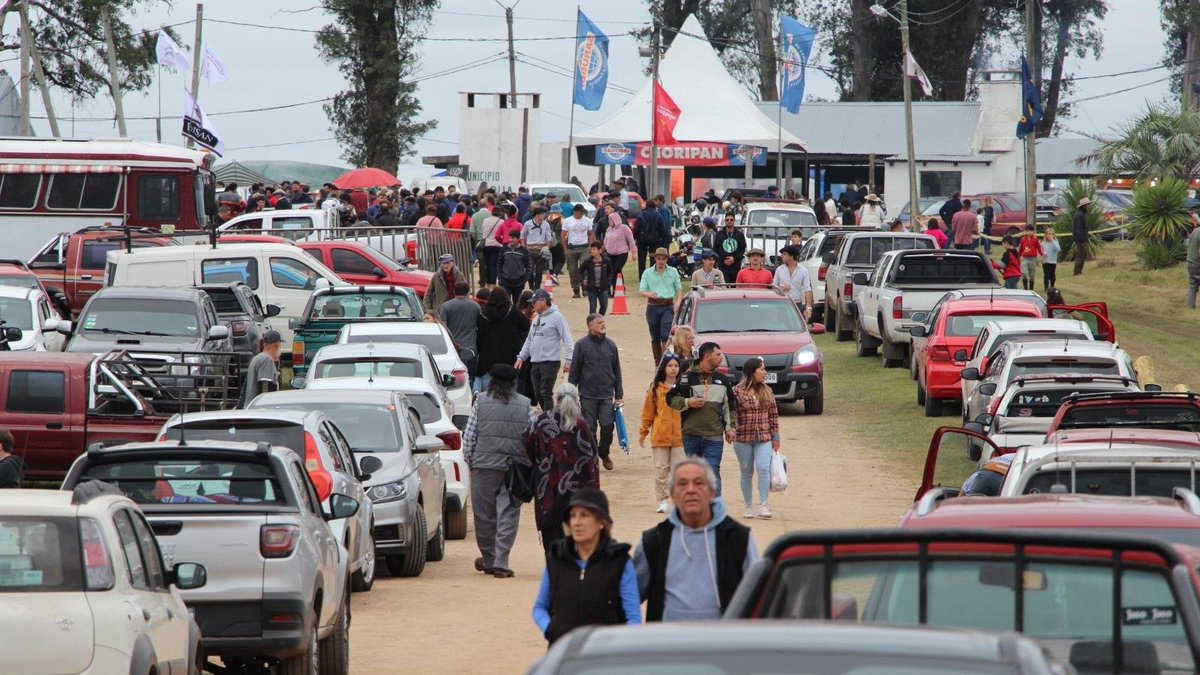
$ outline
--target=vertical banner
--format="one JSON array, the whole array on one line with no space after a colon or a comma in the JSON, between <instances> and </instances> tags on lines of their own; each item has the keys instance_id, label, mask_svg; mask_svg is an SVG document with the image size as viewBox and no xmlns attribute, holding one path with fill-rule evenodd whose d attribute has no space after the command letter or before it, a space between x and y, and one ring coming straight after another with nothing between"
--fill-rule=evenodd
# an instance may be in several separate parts
<instances>
[{"instance_id":1,"label":"vertical banner","mask_svg":"<svg viewBox=\"0 0 1200 675\"><path fill-rule=\"evenodd\" d=\"M919 65L910 51L905 53L905 74L907 78L916 80L920 85L925 96L930 97L933 95L932 83Z\"/></svg>"},{"instance_id":2,"label":"vertical banner","mask_svg":"<svg viewBox=\"0 0 1200 675\"><path fill-rule=\"evenodd\" d=\"M793 18L785 16L782 19L782 52L784 56L783 69L783 86L780 96L780 105L790 113L795 114L799 111L804 95L806 67L816 35L816 29L802 24Z\"/></svg>"},{"instance_id":3,"label":"vertical banner","mask_svg":"<svg viewBox=\"0 0 1200 675\"><path fill-rule=\"evenodd\" d=\"M678 121L681 110L657 80L655 80L653 94L654 118L653 140L657 145L673 145L677 143L673 133Z\"/></svg>"},{"instance_id":4,"label":"vertical banner","mask_svg":"<svg viewBox=\"0 0 1200 675\"><path fill-rule=\"evenodd\" d=\"M577 39L575 53L575 80L573 92L573 104L582 106L585 110L594 111L601 107L607 84L608 72L608 52L609 38L579 10L577 20Z\"/></svg>"},{"instance_id":5,"label":"vertical banner","mask_svg":"<svg viewBox=\"0 0 1200 675\"><path fill-rule=\"evenodd\" d=\"M219 156L224 156L224 144L206 116L191 93L185 89L185 101L182 134L186 137L191 139L201 146L210 150Z\"/></svg>"},{"instance_id":6,"label":"vertical banner","mask_svg":"<svg viewBox=\"0 0 1200 675\"><path fill-rule=\"evenodd\" d=\"M1043 109L1039 93L1032 80L1026 57L1021 56L1022 109L1016 129L1016 136L1020 139L1024 139L1028 134L1033 133L1043 117Z\"/></svg>"}]
</instances>

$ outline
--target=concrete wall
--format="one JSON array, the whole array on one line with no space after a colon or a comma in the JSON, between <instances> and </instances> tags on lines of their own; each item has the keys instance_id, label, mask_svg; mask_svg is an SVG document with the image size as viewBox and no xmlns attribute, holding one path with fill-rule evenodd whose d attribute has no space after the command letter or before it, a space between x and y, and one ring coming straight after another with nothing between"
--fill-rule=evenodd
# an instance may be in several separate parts
<instances>
[{"instance_id":1,"label":"concrete wall","mask_svg":"<svg viewBox=\"0 0 1200 675\"><path fill-rule=\"evenodd\" d=\"M992 164L974 163L959 163L935 161L917 163L918 181L921 171L956 171L961 173L961 185L963 194L974 194L988 192L1023 192L1023 155L1018 148L1014 151L989 155ZM907 164L902 161L886 163L884 178L887 189L885 196L889 215L897 215L908 201L909 187Z\"/></svg>"},{"instance_id":2,"label":"concrete wall","mask_svg":"<svg viewBox=\"0 0 1200 675\"><path fill-rule=\"evenodd\" d=\"M531 180L537 177L541 160L540 108L532 107L532 95L518 94L518 108L499 108L499 94L474 94L475 105L468 107L466 94L462 94L459 133L459 162L468 165L469 171L467 183L473 190L481 181L505 189L514 189L521 184L521 146L523 113L528 111L527 152L527 175ZM557 179L558 171L552 175Z\"/></svg>"}]
</instances>

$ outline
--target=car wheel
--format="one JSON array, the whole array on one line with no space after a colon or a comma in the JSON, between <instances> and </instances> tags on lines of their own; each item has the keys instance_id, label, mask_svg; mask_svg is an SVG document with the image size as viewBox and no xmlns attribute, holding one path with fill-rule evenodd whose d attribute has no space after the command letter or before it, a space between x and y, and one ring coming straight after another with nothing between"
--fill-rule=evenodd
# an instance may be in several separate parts
<instances>
[{"instance_id":1,"label":"car wheel","mask_svg":"<svg viewBox=\"0 0 1200 675\"><path fill-rule=\"evenodd\" d=\"M318 675L322 661L320 657L320 643L318 639L317 628L319 613L314 612L313 624L310 631L308 647L305 652L280 663L278 670L279 675Z\"/></svg>"},{"instance_id":2,"label":"car wheel","mask_svg":"<svg viewBox=\"0 0 1200 675\"><path fill-rule=\"evenodd\" d=\"M820 415L823 411L823 400L824 396L823 391L814 396L808 397L803 399L804 403L804 413L807 415Z\"/></svg>"},{"instance_id":3,"label":"car wheel","mask_svg":"<svg viewBox=\"0 0 1200 675\"><path fill-rule=\"evenodd\" d=\"M926 391L924 403L924 415L927 417L940 417L942 413L942 401L933 397Z\"/></svg>"},{"instance_id":4,"label":"car wheel","mask_svg":"<svg viewBox=\"0 0 1200 675\"><path fill-rule=\"evenodd\" d=\"M426 555L426 560L435 562L443 560L445 555L445 541L444 521L439 523L437 530L433 538L429 540Z\"/></svg>"},{"instance_id":5,"label":"car wheel","mask_svg":"<svg viewBox=\"0 0 1200 675\"><path fill-rule=\"evenodd\" d=\"M823 318L827 331L831 333L836 333L837 327L837 311L828 311L832 306L826 301L825 306L826 310L823 310Z\"/></svg>"},{"instance_id":6,"label":"car wheel","mask_svg":"<svg viewBox=\"0 0 1200 675\"><path fill-rule=\"evenodd\" d=\"M876 351L875 346L867 346L865 332L861 328L857 328L854 332L855 346L855 352L858 357L870 357L875 355Z\"/></svg>"},{"instance_id":7,"label":"car wheel","mask_svg":"<svg viewBox=\"0 0 1200 675\"><path fill-rule=\"evenodd\" d=\"M461 508L456 511L445 511L443 514L443 521L445 524L446 538L452 540L461 540L466 538L467 534L467 514L465 508Z\"/></svg>"},{"instance_id":8,"label":"car wheel","mask_svg":"<svg viewBox=\"0 0 1200 675\"><path fill-rule=\"evenodd\" d=\"M881 343L880 350L882 365L885 368L895 368L904 364L903 358L896 358L895 354L898 349L898 347L892 343L882 325L880 327Z\"/></svg>"},{"instance_id":9,"label":"car wheel","mask_svg":"<svg viewBox=\"0 0 1200 675\"><path fill-rule=\"evenodd\" d=\"M854 339L856 331L854 324L854 317L850 315L842 314L839 308L835 313L837 316L839 329L836 332L836 340L844 342Z\"/></svg>"},{"instance_id":10,"label":"car wheel","mask_svg":"<svg viewBox=\"0 0 1200 675\"><path fill-rule=\"evenodd\" d=\"M349 649L351 610L349 589L346 590L343 604L336 619L333 633L321 642L319 653L319 672L323 675L346 675L349 671Z\"/></svg>"},{"instance_id":11,"label":"car wheel","mask_svg":"<svg viewBox=\"0 0 1200 675\"><path fill-rule=\"evenodd\" d=\"M418 577L423 571L427 558L428 536L426 522L423 510L419 508L415 511L412 546L408 552L397 558L389 558L389 569L393 575L403 577ZM393 565L391 560L398 560L399 564Z\"/></svg>"},{"instance_id":12,"label":"car wheel","mask_svg":"<svg viewBox=\"0 0 1200 675\"><path fill-rule=\"evenodd\" d=\"M926 392L919 381L918 381L916 385L916 399L917 405L921 406L925 405L927 398Z\"/></svg>"},{"instance_id":13,"label":"car wheel","mask_svg":"<svg viewBox=\"0 0 1200 675\"><path fill-rule=\"evenodd\" d=\"M375 543L372 524L371 531L368 536L370 537L366 558L359 570L355 571L352 576L351 583L353 592L366 592L372 589L376 574L377 560L375 552Z\"/></svg>"}]
</instances>

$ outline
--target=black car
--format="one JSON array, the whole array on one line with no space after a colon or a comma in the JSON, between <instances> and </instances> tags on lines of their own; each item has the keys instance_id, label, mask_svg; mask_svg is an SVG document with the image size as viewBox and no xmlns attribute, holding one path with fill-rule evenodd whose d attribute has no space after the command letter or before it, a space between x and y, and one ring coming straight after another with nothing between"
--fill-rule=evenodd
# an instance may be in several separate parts
<instances>
[{"instance_id":1,"label":"black car","mask_svg":"<svg viewBox=\"0 0 1200 675\"><path fill-rule=\"evenodd\" d=\"M242 282L225 283L197 285L195 288L206 292L212 300L220 321L229 328L231 349L238 353L243 370L259 349L259 339L271 327L267 319L280 314L280 307L270 304L264 307L252 288Z\"/></svg>"}]
</instances>

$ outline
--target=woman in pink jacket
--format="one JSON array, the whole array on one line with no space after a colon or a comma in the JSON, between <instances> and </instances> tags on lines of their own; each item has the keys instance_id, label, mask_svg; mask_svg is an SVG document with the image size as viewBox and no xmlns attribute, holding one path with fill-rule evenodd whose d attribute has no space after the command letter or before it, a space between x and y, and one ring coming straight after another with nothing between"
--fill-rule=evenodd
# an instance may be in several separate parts
<instances>
[{"instance_id":1,"label":"woman in pink jacket","mask_svg":"<svg viewBox=\"0 0 1200 675\"><path fill-rule=\"evenodd\" d=\"M523 225L516 219L517 211L516 205L508 204L502 207L505 209L506 217L500 224L497 229L495 236L496 241L503 247L507 246L511 235L515 234L519 237Z\"/></svg>"},{"instance_id":2,"label":"woman in pink jacket","mask_svg":"<svg viewBox=\"0 0 1200 675\"><path fill-rule=\"evenodd\" d=\"M612 265L613 275L612 293L615 294L617 275L622 271L631 250L636 249L636 244L632 230L623 221L620 215L610 203L605 206L608 213L609 222L604 239L604 248L610 259Z\"/></svg>"}]
</instances>

